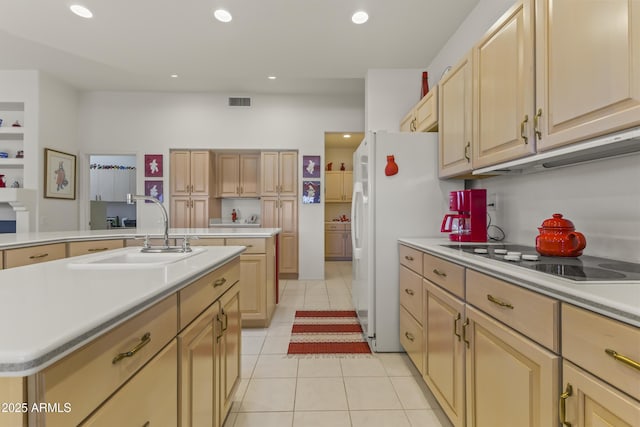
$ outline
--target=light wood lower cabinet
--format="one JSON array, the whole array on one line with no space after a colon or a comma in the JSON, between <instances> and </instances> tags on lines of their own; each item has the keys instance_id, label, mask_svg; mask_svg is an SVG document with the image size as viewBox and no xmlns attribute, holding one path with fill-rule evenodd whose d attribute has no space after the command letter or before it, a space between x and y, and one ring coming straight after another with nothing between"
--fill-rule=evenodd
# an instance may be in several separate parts
<instances>
[{"instance_id":1,"label":"light wood lower cabinet","mask_svg":"<svg viewBox=\"0 0 640 427\"><path fill-rule=\"evenodd\" d=\"M179 426L207 426L216 427L220 425L217 416L220 412L220 404L219 391L216 386L219 382L219 367L216 362L219 358L220 348L218 341L222 329L219 304L213 304L200 315L185 329L178 335L179 355L180 360L178 373L180 417Z\"/></svg>"},{"instance_id":2,"label":"light wood lower cabinet","mask_svg":"<svg viewBox=\"0 0 640 427\"><path fill-rule=\"evenodd\" d=\"M640 402L619 391L585 371L565 360L563 364L563 380L564 388L559 405L560 409L560 417L565 426L579 427L596 426L634 427L640 426Z\"/></svg>"},{"instance_id":3,"label":"light wood lower cabinet","mask_svg":"<svg viewBox=\"0 0 640 427\"><path fill-rule=\"evenodd\" d=\"M178 374L179 382L179 407L180 427L221 426L229 412L240 373L240 344L241 336L239 294L239 284L235 283L225 293L205 310L178 335L180 361Z\"/></svg>"},{"instance_id":4,"label":"light wood lower cabinet","mask_svg":"<svg viewBox=\"0 0 640 427\"><path fill-rule=\"evenodd\" d=\"M464 302L424 279L423 290L424 305L425 351L425 361L423 378L436 397L442 408L455 427L465 426L465 343L462 338L464 315Z\"/></svg>"},{"instance_id":5,"label":"light wood lower cabinet","mask_svg":"<svg viewBox=\"0 0 640 427\"><path fill-rule=\"evenodd\" d=\"M352 255L351 228L351 223L346 223L333 222L325 224L325 260L350 260Z\"/></svg>"},{"instance_id":6,"label":"light wood lower cabinet","mask_svg":"<svg viewBox=\"0 0 640 427\"><path fill-rule=\"evenodd\" d=\"M240 287L236 285L224 294L220 300L220 316L222 320L222 332L219 339L220 351L220 374L219 391L220 401L219 422L221 426L230 411L233 402L233 398L240 375L241 339L241 320L240 299L239 295Z\"/></svg>"},{"instance_id":7,"label":"light wood lower cabinet","mask_svg":"<svg viewBox=\"0 0 640 427\"><path fill-rule=\"evenodd\" d=\"M178 422L177 399L177 347L175 339L155 357L150 361L148 365L128 382L81 425L94 427L133 426L150 426L173 425Z\"/></svg>"},{"instance_id":8,"label":"light wood lower cabinet","mask_svg":"<svg viewBox=\"0 0 640 427\"><path fill-rule=\"evenodd\" d=\"M67 245L67 252L69 257L100 252L124 247L124 241L121 239L110 239L108 240L99 240L83 241L69 242Z\"/></svg>"},{"instance_id":9,"label":"light wood lower cabinet","mask_svg":"<svg viewBox=\"0 0 640 427\"><path fill-rule=\"evenodd\" d=\"M66 243L56 243L54 244L50 244L26 247L22 248L8 249L4 251L4 268L10 268L33 264L65 258L66 256Z\"/></svg>"},{"instance_id":10,"label":"light wood lower cabinet","mask_svg":"<svg viewBox=\"0 0 640 427\"><path fill-rule=\"evenodd\" d=\"M469 321L464 333L469 343L469 347L466 351L466 425L470 427L520 426L553 426L558 424L558 411L560 356L549 351L477 310L467 305L465 322Z\"/></svg>"}]
</instances>

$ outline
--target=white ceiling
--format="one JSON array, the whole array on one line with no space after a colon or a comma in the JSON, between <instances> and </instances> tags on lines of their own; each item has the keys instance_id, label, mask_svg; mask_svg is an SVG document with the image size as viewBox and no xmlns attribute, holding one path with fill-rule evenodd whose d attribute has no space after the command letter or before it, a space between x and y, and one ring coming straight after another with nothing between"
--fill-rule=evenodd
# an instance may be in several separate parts
<instances>
[{"instance_id":1,"label":"white ceiling","mask_svg":"<svg viewBox=\"0 0 640 427\"><path fill-rule=\"evenodd\" d=\"M368 68L425 68L479 0L99 0L0 0L0 69L40 69L84 90L214 91L232 93L364 93L364 77ZM93 11L94 17L88 20L77 17L67 7L74 3L84 4ZM220 7L229 10L234 18L225 25L213 18L213 10ZM370 17L367 23L357 26L350 21L351 15L359 9L367 11ZM276 80L266 80L269 75L278 76ZM175 72L180 78L170 78Z\"/></svg>"}]
</instances>

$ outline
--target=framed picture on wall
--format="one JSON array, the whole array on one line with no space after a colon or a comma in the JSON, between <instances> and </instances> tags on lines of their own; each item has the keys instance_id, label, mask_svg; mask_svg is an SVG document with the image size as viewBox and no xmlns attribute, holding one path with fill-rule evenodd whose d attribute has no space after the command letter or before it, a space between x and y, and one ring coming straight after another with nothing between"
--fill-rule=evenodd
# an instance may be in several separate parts
<instances>
[{"instance_id":1,"label":"framed picture on wall","mask_svg":"<svg viewBox=\"0 0 640 427\"><path fill-rule=\"evenodd\" d=\"M153 197L157 199L161 202L163 202L163 180L151 180L149 181L145 181L144 185L145 189L145 195ZM147 201L148 204L153 202Z\"/></svg>"},{"instance_id":2,"label":"framed picture on wall","mask_svg":"<svg viewBox=\"0 0 640 427\"><path fill-rule=\"evenodd\" d=\"M305 204L316 204L320 203L320 191L321 185L320 181L308 181L304 180L303 183L303 197L302 202Z\"/></svg>"},{"instance_id":3,"label":"framed picture on wall","mask_svg":"<svg viewBox=\"0 0 640 427\"><path fill-rule=\"evenodd\" d=\"M319 155L315 156L303 156L303 178L320 178L321 165L320 162L321 159Z\"/></svg>"},{"instance_id":4,"label":"framed picture on wall","mask_svg":"<svg viewBox=\"0 0 640 427\"><path fill-rule=\"evenodd\" d=\"M49 198L76 200L76 156L71 154L45 148L45 157L44 172L45 180L44 184L45 188L44 197Z\"/></svg>"},{"instance_id":5,"label":"framed picture on wall","mask_svg":"<svg viewBox=\"0 0 640 427\"><path fill-rule=\"evenodd\" d=\"M145 154L144 157L145 167L144 165L145 173L144 177L149 177L158 178L163 177L163 154Z\"/></svg>"}]
</instances>

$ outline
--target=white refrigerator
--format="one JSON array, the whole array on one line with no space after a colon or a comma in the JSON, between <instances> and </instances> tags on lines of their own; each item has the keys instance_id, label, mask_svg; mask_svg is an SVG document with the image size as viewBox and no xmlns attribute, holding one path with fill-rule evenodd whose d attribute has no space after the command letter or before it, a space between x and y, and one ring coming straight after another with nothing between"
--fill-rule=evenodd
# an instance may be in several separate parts
<instances>
[{"instance_id":1,"label":"white refrigerator","mask_svg":"<svg viewBox=\"0 0 640 427\"><path fill-rule=\"evenodd\" d=\"M401 133L369 132L354 154L354 188L352 204L352 236L353 258L352 297L355 310L373 352L402 352L399 336L399 252L397 239L401 237L443 237L440 228L444 214L448 211L449 191L463 189L463 180L446 181L438 179L438 142L436 133ZM387 176L385 172L389 156L393 156L398 169L396 174Z\"/></svg>"}]
</instances>

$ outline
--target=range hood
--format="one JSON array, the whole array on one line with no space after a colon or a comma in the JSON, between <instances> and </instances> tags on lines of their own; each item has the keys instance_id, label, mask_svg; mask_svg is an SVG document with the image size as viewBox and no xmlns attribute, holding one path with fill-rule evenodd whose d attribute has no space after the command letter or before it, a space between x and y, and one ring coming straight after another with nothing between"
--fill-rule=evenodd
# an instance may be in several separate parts
<instances>
[{"instance_id":1,"label":"range hood","mask_svg":"<svg viewBox=\"0 0 640 427\"><path fill-rule=\"evenodd\" d=\"M640 152L640 127L607 135L526 157L474 170L472 175L500 175L532 173L566 166L636 153Z\"/></svg>"}]
</instances>

